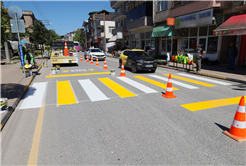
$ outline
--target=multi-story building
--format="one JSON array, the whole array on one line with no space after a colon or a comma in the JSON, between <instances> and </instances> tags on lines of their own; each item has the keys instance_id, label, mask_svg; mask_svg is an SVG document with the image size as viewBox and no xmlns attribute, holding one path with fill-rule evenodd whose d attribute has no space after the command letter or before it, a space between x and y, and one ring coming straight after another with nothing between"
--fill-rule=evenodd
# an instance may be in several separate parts
<instances>
[{"instance_id":1,"label":"multi-story building","mask_svg":"<svg viewBox=\"0 0 246 166\"><path fill-rule=\"evenodd\" d=\"M87 48L89 47L89 43L88 45L89 42L88 39L90 38L90 34L88 33L90 33L89 28L89 24L88 20L84 20L82 26L83 28L84 26L83 36L85 40L85 45L83 45Z\"/></svg>"},{"instance_id":2,"label":"multi-story building","mask_svg":"<svg viewBox=\"0 0 246 166\"><path fill-rule=\"evenodd\" d=\"M115 27L115 25L114 21L111 21L111 17L112 13L105 10L101 10L103 11L95 12L90 12L89 14L90 16L88 20L88 27L90 32L89 39L88 37L90 46L99 47L104 49L106 46L106 44L111 37L113 37L112 32L112 31ZM105 26L104 24L105 21ZM107 47L106 50L107 52ZM105 41L106 39L106 43Z\"/></svg>"},{"instance_id":3,"label":"multi-story building","mask_svg":"<svg viewBox=\"0 0 246 166\"><path fill-rule=\"evenodd\" d=\"M129 48L143 48L148 45L150 46L154 46L155 44L155 38L151 38L151 33L153 29L153 2L151 1L111 1L111 7L115 10L115 14L112 18L113 21L115 21L115 27L116 27L113 31L114 36L115 35L119 34L118 35L123 37L122 39L118 37L117 40L116 45L117 43L117 49L120 49L128 47Z\"/></svg>"},{"instance_id":4,"label":"multi-story building","mask_svg":"<svg viewBox=\"0 0 246 166\"><path fill-rule=\"evenodd\" d=\"M156 52L157 56L166 54L173 55L182 50L186 53L194 53L196 50L196 45L200 44L206 53L203 58L207 58L212 61L217 60L222 63L226 63L226 58L225 58L230 41L234 42L239 51L239 55L236 59L235 64L241 66L245 59L245 47L241 47L246 44L246 31L243 33L239 33L235 35L227 33L217 35L214 30L229 19L233 17L233 15L242 15L245 11L246 7L244 1L220 1L212 0L210 1L153 1L154 5L153 6L154 13L153 17L155 26L151 37L156 37ZM175 26L167 26L167 18L170 17L175 18ZM246 27L244 22L244 26L238 27L238 29ZM245 17L245 13L242 17Z\"/></svg>"}]
</instances>

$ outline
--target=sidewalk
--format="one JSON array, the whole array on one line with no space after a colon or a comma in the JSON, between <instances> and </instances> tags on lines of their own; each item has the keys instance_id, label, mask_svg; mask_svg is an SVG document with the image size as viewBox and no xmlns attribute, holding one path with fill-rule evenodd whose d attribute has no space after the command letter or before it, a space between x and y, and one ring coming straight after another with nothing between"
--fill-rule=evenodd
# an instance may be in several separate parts
<instances>
[{"instance_id":1,"label":"sidewalk","mask_svg":"<svg viewBox=\"0 0 246 166\"><path fill-rule=\"evenodd\" d=\"M32 76L31 76L24 78L22 72L23 71L20 60L17 60L11 61L11 64L5 64L6 60L1 60L1 97L4 98L8 98L8 101L9 111L7 112L1 112L1 129L3 125L4 125L3 120L5 120L9 118L10 117L5 117L12 115L9 112L13 112L16 106L17 106L20 99L24 94L31 82L38 72L42 63L46 60L45 59L41 59L40 60L41 56L37 56L36 58L35 56L36 63L39 64L39 69L32 69ZM12 63L15 62L17 63Z\"/></svg>"},{"instance_id":2,"label":"sidewalk","mask_svg":"<svg viewBox=\"0 0 246 166\"><path fill-rule=\"evenodd\" d=\"M246 84L246 68L240 67L235 67L235 70L227 70L228 66L226 65L221 64L215 65L206 65L202 64L201 71L202 72L197 75L202 75L215 78L224 79L237 82ZM176 63L171 62L167 62L169 63L165 65L158 65L158 67L169 68L169 69L180 70L186 72L192 73L196 74L198 73L195 73L196 69L196 64L193 64L193 68L191 65L190 67L191 70L187 70L188 69L189 69L189 65L187 65L187 69L186 69L186 65L184 63L184 67L183 69L183 64L179 63L177 63L177 67L176 68ZM107 53L107 56L112 57L113 57L111 53ZM157 61L162 61L166 62L165 60L161 59L157 59ZM116 56L115 58L117 58Z\"/></svg>"}]
</instances>

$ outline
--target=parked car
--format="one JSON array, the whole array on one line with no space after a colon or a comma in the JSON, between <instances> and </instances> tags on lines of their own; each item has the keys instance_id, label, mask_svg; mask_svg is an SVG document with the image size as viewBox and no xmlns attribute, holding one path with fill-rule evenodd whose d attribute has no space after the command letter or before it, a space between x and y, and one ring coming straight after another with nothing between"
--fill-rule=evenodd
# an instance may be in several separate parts
<instances>
[{"instance_id":1,"label":"parked car","mask_svg":"<svg viewBox=\"0 0 246 166\"><path fill-rule=\"evenodd\" d=\"M146 71L150 71L154 73L156 71L157 65L157 61L146 53L144 50L138 49L125 49L120 56L119 63L119 67L121 67L123 61L124 67L129 68L131 69L133 73L135 73L142 70Z\"/></svg>"},{"instance_id":2,"label":"parked car","mask_svg":"<svg viewBox=\"0 0 246 166\"><path fill-rule=\"evenodd\" d=\"M88 54L88 56L91 61L91 57L93 60L96 60L96 57L98 57L98 60L104 60L106 57L103 51L98 48L90 48L85 52L84 56L85 60Z\"/></svg>"}]
</instances>

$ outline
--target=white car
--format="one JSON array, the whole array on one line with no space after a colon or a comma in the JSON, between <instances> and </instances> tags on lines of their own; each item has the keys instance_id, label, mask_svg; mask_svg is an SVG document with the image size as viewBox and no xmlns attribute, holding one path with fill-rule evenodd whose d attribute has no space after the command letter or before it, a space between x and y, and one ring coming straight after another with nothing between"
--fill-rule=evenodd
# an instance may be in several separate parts
<instances>
[{"instance_id":1,"label":"white car","mask_svg":"<svg viewBox=\"0 0 246 166\"><path fill-rule=\"evenodd\" d=\"M106 57L103 51L98 48L90 48L85 52L84 57L86 60L87 58L87 54L88 56L88 58L91 60L92 57L94 61L95 59L96 61L96 57L98 57L98 60L104 60Z\"/></svg>"}]
</instances>

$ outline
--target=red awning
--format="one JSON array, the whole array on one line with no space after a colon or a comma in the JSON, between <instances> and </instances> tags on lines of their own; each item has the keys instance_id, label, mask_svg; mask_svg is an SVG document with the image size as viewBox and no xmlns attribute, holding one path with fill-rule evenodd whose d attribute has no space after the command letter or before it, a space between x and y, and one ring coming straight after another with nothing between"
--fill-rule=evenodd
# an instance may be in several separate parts
<instances>
[{"instance_id":1,"label":"red awning","mask_svg":"<svg viewBox=\"0 0 246 166\"><path fill-rule=\"evenodd\" d=\"M213 35L215 36L226 35L245 35L246 33L246 14L241 14L243 15L239 15L233 16L231 17L218 27L213 31Z\"/></svg>"}]
</instances>

